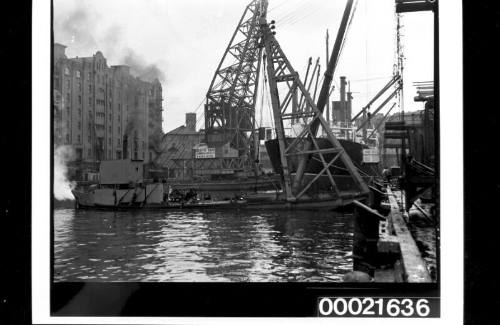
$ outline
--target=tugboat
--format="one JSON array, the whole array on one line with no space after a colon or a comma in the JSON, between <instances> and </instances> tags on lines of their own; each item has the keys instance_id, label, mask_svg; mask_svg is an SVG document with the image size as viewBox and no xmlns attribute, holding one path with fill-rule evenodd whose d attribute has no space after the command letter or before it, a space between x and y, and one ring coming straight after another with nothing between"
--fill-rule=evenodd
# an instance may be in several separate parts
<instances>
[{"instance_id":1,"label":"tugboat","mask_svg":"<svg viewBox=\"0 0 500 325\"><path fill-rule=\"evenodd\" d=\"M77 186L72 192L76 200L76 204L77 208L142 208L147 205L150 206L162 206L165 202L165 187L163 182L145 182L143 178L144 168L143 162L139 160L124 159L126 160L117 160L101 161L99 169L99 183L86 186Z\"/></svg>"}]
</instances>

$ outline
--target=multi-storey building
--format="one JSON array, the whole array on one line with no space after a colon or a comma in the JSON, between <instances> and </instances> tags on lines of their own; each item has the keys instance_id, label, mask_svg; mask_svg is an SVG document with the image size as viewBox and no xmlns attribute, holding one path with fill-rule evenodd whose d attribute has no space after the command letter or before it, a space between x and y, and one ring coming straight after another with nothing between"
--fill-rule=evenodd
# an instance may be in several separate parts
<instances>
[{"instance_id":1,"label":"multi-storey building","mask_svg":"<svg viewBox=\"0 0 500 325\"><path fill-rule=\"evenodd\" d=\"M54 137L55 145L69 145L74 148L77 161L86 162L129 158L149 162L157 153L162 134L162 88L159 81L147 82L132 76L127 65L108 66L103 54L99 51L90 57L67 58L65 54L66 46L55 43L54 48L53 82L54 100Z\"/></svg>"}]
</instances>

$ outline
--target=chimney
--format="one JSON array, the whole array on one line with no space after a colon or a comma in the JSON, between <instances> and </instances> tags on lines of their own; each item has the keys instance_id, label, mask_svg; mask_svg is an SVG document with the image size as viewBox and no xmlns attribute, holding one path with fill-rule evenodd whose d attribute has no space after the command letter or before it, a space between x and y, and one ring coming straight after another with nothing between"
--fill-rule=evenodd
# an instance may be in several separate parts
<instances>
[{"instance_id":1,"label":"chimney","mask_svg":"<svg viewBox=\"0 0 500 325\"><path fill-rule=\"evenodd\" d=\"M346 114L346 118L349 122L351 120L352 116L352 100L353 98L352 93L350 87L350 80L348 85L347 100Z\"/></svg>"},{"instance_id":2,"label":"chimney","mask_svg":"<svg viewBox=\"0 0 500 325\"><path fill-rule=\"evenodd\" d=\"M191 131L196 131L196 113L186 113L186 128Z\"/></svg>"},{"instance_id":3,"label":"chimney","mask_svg":"<svg viewBox=\"0 0 500 325\"><path fill-rule=\"evenodd\" d=\"M345 76L341 76L340 79L340 100L341 102L345 102L346 100L346 78Z\"/></svg>"}]
</instances>

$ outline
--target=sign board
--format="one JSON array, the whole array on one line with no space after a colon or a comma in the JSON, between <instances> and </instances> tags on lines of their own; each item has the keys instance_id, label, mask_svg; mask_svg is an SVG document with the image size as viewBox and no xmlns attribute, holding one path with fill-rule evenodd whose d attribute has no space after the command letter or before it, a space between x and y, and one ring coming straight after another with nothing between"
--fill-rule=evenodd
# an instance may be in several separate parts
<instances>
[{"instance_id":1,"label":"sign board","mask_svg":"<svg viewBox=\"0 0 500 325\"><path fill-rule=\"evenodd\" d=\"M195 149L195 158L198 159L204 159L215 158L215 148L202 147L202 148Z\"/></svg>"},{"instance_id":2,"label":"sign board","mask_svg":"<svg viewBox=\"0 0 500 325\"><path fill-rule=\"evenodd\" d=\"M373 148L375 149L363 149L363 163L379 163L380 159L379 154L379 152L377 148Z\"/></svg>"}]
</instances>

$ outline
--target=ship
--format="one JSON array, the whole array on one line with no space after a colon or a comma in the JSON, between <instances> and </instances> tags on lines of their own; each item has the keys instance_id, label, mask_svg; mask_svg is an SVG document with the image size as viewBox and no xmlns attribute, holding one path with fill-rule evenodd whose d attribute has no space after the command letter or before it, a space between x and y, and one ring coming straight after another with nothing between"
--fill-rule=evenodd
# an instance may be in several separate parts
<instances>
[{"instance_id":1,"label":"ship","mask_svg":"<svg viewBox=\"0 0 500 325\"><path fill-rule=\"evenodd\" d=\"M246 8L215 73L206 96L204 115L205 122L203 147L195 150L200 159L191 159L192 166L188 168L197 176L210 178L197 182L169 182L168 178L144 180L144 165L140 160L101 161L99 183L85 188L78 188L73 191L78 207L122 209L216 208L285 209L335 209L351 204L355 201L370 204L370 183L373 178L368 175L361 175L359 168L364 148L362 144L337 138L323 115L328 99L337 62L353 9L352 0L347 3L318 97L312 95L291 64L275 36L273 21L267 22L268 0L254 0ZM271 99L275 139L266 139L265 146L275 173L270 175L259 170L259 146L263 138L255 120L255 105L257 101L258 84L267 82ZM295 121L303 121L300 139L286 136L284 127ZM175 163L181 163L183 176L188 161L182 160ZM169 152L178 152L178 147L169 147ZM266 65L266 70L261 72L260 67ZM222 156L217 157L216 152L222 152ZM232 175L223 175L230 170ZM214 176L221 177L214 182ZM239 41L243 37L247 42ZM188 150L195 149L189 145Z\"/></svg>"}]
</instances>

